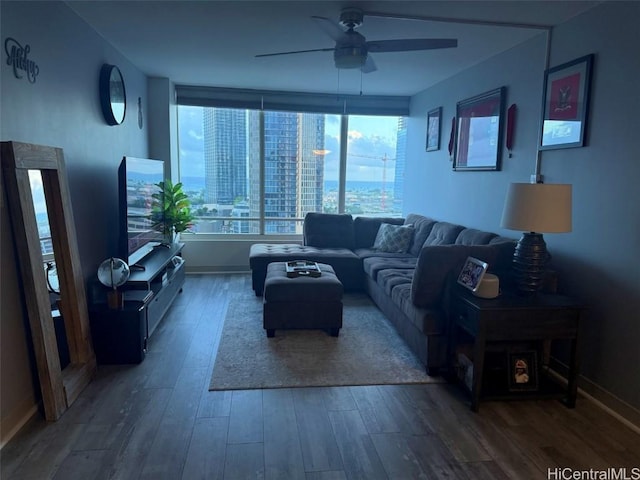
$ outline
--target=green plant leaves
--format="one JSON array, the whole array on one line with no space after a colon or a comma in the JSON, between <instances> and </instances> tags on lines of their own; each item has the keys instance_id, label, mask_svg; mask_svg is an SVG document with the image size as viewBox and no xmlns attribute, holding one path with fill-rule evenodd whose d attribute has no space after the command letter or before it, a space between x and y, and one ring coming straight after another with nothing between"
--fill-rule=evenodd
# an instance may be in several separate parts
<instances>
[{"instance_id":1,"label":"green plant leaves","mask_svg":"<svg viewBox=\"0 0 640 480\"><path fill-rule=\"evenodd\" d=\"M165 236L172 238L174 233L180 233L187 230L192 227L194 218L191 212L191 207L189 199L182 189L183 185L179 182L174 185L169 178L156 184L160 190L152 195L154 202L152 208L152 220L158 224L159 228Z\"/></svg>"}]
</instances>

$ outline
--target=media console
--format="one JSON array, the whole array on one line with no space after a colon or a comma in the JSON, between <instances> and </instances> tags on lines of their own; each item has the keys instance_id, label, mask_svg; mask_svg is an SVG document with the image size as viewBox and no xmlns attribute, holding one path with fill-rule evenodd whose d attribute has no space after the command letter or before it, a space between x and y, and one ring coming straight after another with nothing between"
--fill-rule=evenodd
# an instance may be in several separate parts
<instances>
[{"instance_id":1,"label":"media console","mask_svg":"<svg viewBox=\"0 0 640 480\"><path fill-rule=\"evenodd\" d=\"M106 303L106 296L104 288L94 293L90 309L91 328L95 352L98 363L104 364L139 363L144 359L148 339L152 334L184 285L185 277L185 269L184 262L180 256L184 243L157 247L137 264L138 268L132 268L129 280L121 287L124 295L123 309L109 309Z\"/></svg>"},{"instance_id":2,"label":"media console","mask_svg":"<svg viewBox=\"0 0 640 480\"><path fill-rule=\"evenodd\" d=\"M181 259L173 263L174 257L179 257L184 246L183 242L173 245L156 247L153 252L142 259L139 263L145 270L132 269L129 279L124 286L125 290L143 290L153 292L153 297L147 307L148 335L151 335L183 286L185 278L184 263Z\"/></svg>"}]
</instances>

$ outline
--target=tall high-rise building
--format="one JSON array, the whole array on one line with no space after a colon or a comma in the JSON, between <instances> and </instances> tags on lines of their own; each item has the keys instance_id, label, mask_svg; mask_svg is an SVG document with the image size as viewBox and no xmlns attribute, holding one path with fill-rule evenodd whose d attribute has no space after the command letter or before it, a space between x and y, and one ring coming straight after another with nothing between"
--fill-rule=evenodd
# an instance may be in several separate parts
<instances>
[{"instance_id":1,"label":"tall high-rise building","mask_svg":"<svg viewBox=\"0 0 640 480\"><path fill-rule=\"evenodd\" d=\"M322 211L322 199L324 175L323 157L318 152L324 149L324 115L314 114L267 111L264 115L264 213L266 220L265 233L299 233L294 222L284 219L289 218L303 218L307 212ZM259 178L260 172L258 159L260 154L259 137L254 133L259 131L259 112L251 112L249 116L249 154L250 208L251 216L259 216L260 212Z\"/></svg>"},{"instance_id":2,"label":"tall high-rise building","mask_svg":"<svg viewBox=\"0 0 640 480\"><path fill-rule=\"evenodd\" d=\"M406 160L406 147L407 125L407 117L399 117L398 122L397 139L395 157L394 193L393 204L393 213L402 214L404 180L404 176Z\"/></svg>"},{"instance_id":3,"label":"tall high-rise building","mask_svg":"<svg viewBox=\"0 0 640 480\"><path fill-rule=\"evenodd\" d=\"M298 114L298 150L299 166L296 186L298 193L296 216L301 219L309 212L322 212L324 180L324 155L321 153L324 149L325 120L323 115L315 114Z\"/></svg>"},{"instance_id":4,"label":"tall high-rise building","mask_svg":"<svg viewBox=\"0 0 640 480\"><path fill-rule=\"evenodd\" d=\"M205 189L204 202L211 204L232 207L235 201L247 199L247 124L246 111L238 109L205 108L203 116L204 151L205 173Z\"/></svg>"}]
</instances>

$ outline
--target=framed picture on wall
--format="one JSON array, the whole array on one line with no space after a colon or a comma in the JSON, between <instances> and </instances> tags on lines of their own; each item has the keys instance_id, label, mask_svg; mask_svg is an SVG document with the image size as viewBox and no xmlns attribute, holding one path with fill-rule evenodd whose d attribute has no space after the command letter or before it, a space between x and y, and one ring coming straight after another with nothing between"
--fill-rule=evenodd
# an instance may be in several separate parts
<instances>
[{"instance_id":1,"label":"framed picture on wall","mask_svg":"<svg viewBox=\"0 0 640 480\"><path fill-rule=\"evenodd\" d=\"M594 55L590 54L567 63L548 69L545 73L542 116L539 150L543 150L578 147L584 146L589 106L589 98L592 67Z\"/></svg>"},{"instance_id":2,"label":"framed picture on wall","mask_svg":"<svg viewBox=\"0 0 640 480\"><path fill-rule=\"evenodd\" d=\"M427 123L426 146L426 151L436 151L440 149L441 126L442 106L431 110L427 114Z\"/></svg>"},{"instance_id":3,"label":"framed picture on wall","mask_svg":"<svg viewBox=\"0 0 640 480\"><path fill-rule=\"evenodd\" d=\"M503 133L503 117L506 87L501 87L457 103L456 112L456 123L455 152L453 170L500 170L501 149Z\"/></svg>"}]
</instances>

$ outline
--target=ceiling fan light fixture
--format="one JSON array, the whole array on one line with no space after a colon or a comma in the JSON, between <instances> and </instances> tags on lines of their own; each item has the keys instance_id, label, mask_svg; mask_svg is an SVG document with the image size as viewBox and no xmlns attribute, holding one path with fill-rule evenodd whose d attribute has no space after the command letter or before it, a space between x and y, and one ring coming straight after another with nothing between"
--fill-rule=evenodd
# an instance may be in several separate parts
<instances>
[{"instance_id":1,"label":"ceiling fan light fixture","mask_svg":"<svg viewBox=\"0 0 640 480\"><path fill-rule=\"evenodd\" d=\"M365 63L367 59L367 53L366 49L360 48L336 48L334 51L334 61L336 68L343 69L352 69L361 68Z\"/></svg>"}]
</instances>

